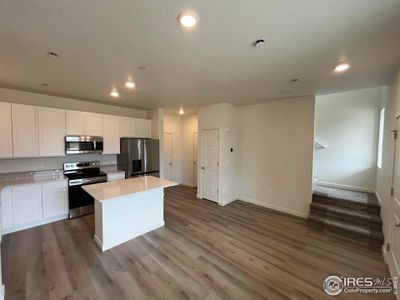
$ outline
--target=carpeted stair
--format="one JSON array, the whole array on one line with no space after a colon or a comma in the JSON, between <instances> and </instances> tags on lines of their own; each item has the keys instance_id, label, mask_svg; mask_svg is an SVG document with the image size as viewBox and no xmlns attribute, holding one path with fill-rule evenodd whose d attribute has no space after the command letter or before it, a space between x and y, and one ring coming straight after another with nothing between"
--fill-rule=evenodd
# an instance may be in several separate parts
<instances>
[{"instance_id":1,"label":"carpeted stair","mask_svg":"<svg viewBox=\"0 0 400 300\"><path fill-rule=\"evenodd\" d=\"M324 187L316 185L313 189L313 198L310 207L310 214L308 218L308 224L320 230L338 235L357 241L376 249L380 249L383 243L382 224L380 213L380 207L374 194L370 193L358 192L334 188Z\"/></svg>"}]
</instances>

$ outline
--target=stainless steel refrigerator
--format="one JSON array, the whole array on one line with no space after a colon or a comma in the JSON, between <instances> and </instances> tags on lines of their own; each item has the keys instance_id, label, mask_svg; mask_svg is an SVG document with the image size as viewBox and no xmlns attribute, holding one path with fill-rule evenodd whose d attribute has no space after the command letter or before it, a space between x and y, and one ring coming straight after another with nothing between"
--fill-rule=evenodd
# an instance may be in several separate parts
<instances>
[{"instance_id":1,"label":"stainless steel refrigerator","mask_svg":"<svg viewBox=\"0 0 400 300\"><path fill-rule=\"evenodd\" d=\"M144 175L150 175L159 177L159 156L160 152L159 147L159 140L146 138L120 138L120 154L117 155L117 164L119 169L126 172L125 173L126 178Z\"/></svg>"}]
</instances>

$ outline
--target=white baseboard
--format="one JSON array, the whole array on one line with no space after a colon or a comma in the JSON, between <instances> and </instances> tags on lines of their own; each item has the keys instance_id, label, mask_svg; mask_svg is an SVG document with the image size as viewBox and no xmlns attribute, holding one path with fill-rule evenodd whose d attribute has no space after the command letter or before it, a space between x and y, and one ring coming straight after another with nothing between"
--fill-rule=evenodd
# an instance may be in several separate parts
<instances>
[{"instance_id":1,"label":"white baseboard","mask_svg":"<svg viewBox=\"0 0 400 300\"><path fill-rule=\"evenodd\" d=\"M236 198L238 197L234 197L234 198L223 201L221 201L218 203L220 206L224 206L238 199Z\"/></svg>"},{"instance_id":2,"label":"white baseboard","mask_svg":"<svg viewBox=\"0 0 400 300\"><path fill-rule=\"evenodd\" d=\"M334 183L330 182L320 181L318 180L316 184L316 185L328 187L344 189L349 190L362 192L375 193L375 189L373 189L362 187L347 185Z\"/></svg>"},{"instance_id":3,"label":"white baseboard","mask_svg":"<svg viewBox=\"0 0 400 300\"><path fill-rule=\"evenodd\" d=\"M35 221L30 223L19 225L14 226L9 228L3 229L2 233L3 235L6 234L15 232L26 229L31 228L38 226L43 225L54 222L66 219L68 219L68 213L66 214L64 214L57 216L45 219L39 221Z\"/></svg>"},{"instance_id":4,"label":"white baseboard","mask_svg":"<svg viewBox=\"0 0 400 300\"><path fill-rule=\"evenodd\" d=\"M240 200L250 203L260 206L264 207L281 212L292 215L300 217L306 219L308 216L308 214L304 212L296 211L285 208L284 207L278 206L260 201L258 200L252 199L242 196L240 196L239 199Z\"/></svg>"}]
</instances>

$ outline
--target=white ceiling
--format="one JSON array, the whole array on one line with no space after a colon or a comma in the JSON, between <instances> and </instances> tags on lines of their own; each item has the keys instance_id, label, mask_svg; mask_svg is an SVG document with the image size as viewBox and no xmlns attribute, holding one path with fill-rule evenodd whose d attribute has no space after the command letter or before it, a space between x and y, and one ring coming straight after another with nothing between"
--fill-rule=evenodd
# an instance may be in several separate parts
<instances>
[{"instance_id":1,"label":"white ceiling","mask_svg":"<svg viewBox=\"0 0 400 300\"><path fill-rule=\"evenodd\" d=\"M183 105L186 109L223 101L238 105L255 103L278 97L328 93L381 85L387 83L395 68L400 62L400 0L203 0L199 1L157 0L57 0L40 0L20 1L0 0L0 85L21 89L100 102L147 109L158 107L175 108ZM193 32L186 32L178 25L176 17L184 9L195 10L200 17L199 27ZM333 74L332 69L340 59L348 59L352 65L350 72L340 75ZM132 77L138 87L132 91L123 88L127 77ZM252 48L252 41L264 37L267 43L261 48ZM109 93L114 86L121 94L121 100L110 98ZM57 52L61 58L55 60L47 58L47 51ZM292 78L300 78L298 83L289 83ZM44 81L49 87L41 86ZM142 65L147 70L139 70Z\"/></svg>"}]
</instances>

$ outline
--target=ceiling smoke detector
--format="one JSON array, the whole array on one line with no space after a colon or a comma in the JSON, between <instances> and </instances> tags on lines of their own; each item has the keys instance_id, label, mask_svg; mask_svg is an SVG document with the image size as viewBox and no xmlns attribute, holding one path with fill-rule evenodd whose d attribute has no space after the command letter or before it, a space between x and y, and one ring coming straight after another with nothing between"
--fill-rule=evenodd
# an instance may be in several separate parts
<instances>
[{"instance_id":1,"label":"ceiling smoke detector","mask_svg":"<svg viewBox=\"0 0 400 300\"><path fill-rule=\"evenodd\" d=\"M48 52L47 55L48 58L54 59L54 58L58 59L59 57L59 55L57 53L53 52Z\"/></svg>"},{"instance_id":2,"label":"ceiling smoke detector","mask_svg":"<svg viewBox=\"0 0 400 300\"><path fill-rule=\"evenodd\" d=\"M256 39L258 40L254 41L253 46L256 47L260 47L264 45L265 44L265 40L263 39Z\"/></svg>"}]
</instances>

